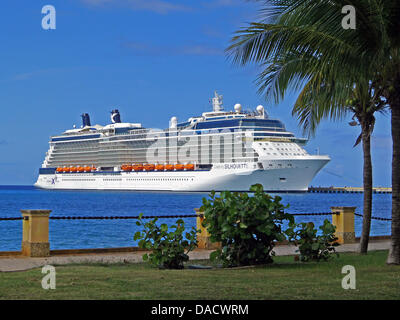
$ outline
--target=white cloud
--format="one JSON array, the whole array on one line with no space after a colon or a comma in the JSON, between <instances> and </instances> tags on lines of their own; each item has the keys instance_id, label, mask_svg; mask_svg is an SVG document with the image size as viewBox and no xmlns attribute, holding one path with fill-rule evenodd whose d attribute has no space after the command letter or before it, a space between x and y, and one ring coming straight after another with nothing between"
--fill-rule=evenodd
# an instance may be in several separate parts
<instances>
[{"instance_id":1,"label":"white cloud","mask_svg":"<svg viewBox=\"0 0 400 320\"><path fill-rule=\"evenodd\" d=\"M180 52L183 54L188 55L223 55L223 49L218 48L209 46L201 45L194 45L190 46L186 46L182 48L181 48Z\"/></svg>"},{"instance_id":2,"label":"white cloud","mask_svg":"<svg viewBox=\"0 0 400 320\"><path fill-rule=\"evenodd\" d=\"M23 80L27 80L31 78L31 77L35 75L35 73L33 72L29 72L27 73L23 73L15 75L12 79L13 80L19 81Z\"/></svg>"},{"instance_id":3,"label":"white cloud","mask_svg":"<svg viewBox=\"0 0 400 320\"><path fill-rule=\"evenodd\" d=\"M80 0L85 4L91 6L106 6L111 5L115 6L128 8L132 10L139 11L149 11L154 12L160 14L167 14L172 12L183 11L190 11L192 8L182 5L178 4L174 4L170 2L162 0Z\"/></svg>"},{"instance_id":4,"label":"white cloud","mask_svg":"<svg viewBox=\"0 0 400 320\"><path fill-rule=\"evenodd\" d=\"M203 2L204 5L210 7L216 8L221 7L228 7L239 6L244 4L250 1L242 0L213 0L209 1Z\"/></svg>"},{"instance_id":5,"label":"white cloud","mask_svg":"<svg viewBox=\"0 0 400 320\"><path fill-rule=\"evenodd\" d=\"M155 55L185 55L208 56L217 56L225 54L222 48L199 44L180 46L159 46L138 42L126 42L121 45L130 50L135 54L142 55Z\"/></svg>"},{"instance_id":6,"label":"white cloud","mask_svg":"<svg viewBox=\"0 0 400 320\"><path fill-rule=\"evenodd\" d=\"M43 76L51 76L56 74L69 72L80 71L88 69L88 67L85 67L78 66L74 67L60 67L43 69L39 69L32 71L19 73L15 74L6 81L22 81L29 80L36 77Z\"/></svg>"}]
</instances>

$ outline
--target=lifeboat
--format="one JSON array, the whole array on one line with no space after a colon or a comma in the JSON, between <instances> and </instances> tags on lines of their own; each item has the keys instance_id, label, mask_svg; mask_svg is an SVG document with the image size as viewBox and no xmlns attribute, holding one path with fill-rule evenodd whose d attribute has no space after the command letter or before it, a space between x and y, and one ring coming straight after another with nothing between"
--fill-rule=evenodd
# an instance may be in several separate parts
<instances>
[{"instance_id":1,"label":"lifeboat","mask_svg":"<svg viewBox=\"0 0 400 320\"><path fill-rule=\"evenodd\" d=\"M135 172L142 171L143 171L143 165L139 164L136 164L132 166L132 168Z\"/></svg>"},{"instance_id":2,"label":"lifeboat","mask_svg":"<svg viewBox=\"0 0 400 320\"><path fill-rule=\"evenodd\" d=\"M70 170L71 173L73 173L77 172L77 167L71 167Z\"/></svg>"},{"instance_id":3,"label":"lifeboat","mask_svg":"<svg viewBox=\"0 0 400 320\"><path fill-rule=\"evenodd\" d=\"M85 168L80 166L78 167L77 168L77 172L82 173L83 173L85 169L83 169Z\"/></svg>"},{"instance_id":4,"label":"lifeboat","mask_svg":"<svg viewBox=\"0 0 400 320\"><path fill-rule=\"evenodd\" d=\"M182 164L176 164L175 163L174 168L176 171L180 171L184 170L185 166Z\"/></svg>"},{"instance_id":5,"label":"lifeboat","mask_svg":"<svg viewBox=\"0 0 400 320\"><path fill-rule=\"evenodd\" d=\"M132 171L132 165L122 165L121 168L122 171L126 171L127 172Z\"/></svg>"},{"instance_id":6,"label":"lifeboat","mask_svg":"<svg viewBox=\"0 0 400 320\"><path fill-rule=\"evenodd\" d=\"M62 167L58 167L56 170L57 173L62 173L63 172L63 168Z\"/></svg>"},{"instance_id":7,"label":"lifeboat","mask_svg":"<svg viewBox=\"0 0 400 320\"><path fill-rule=\"evenodd\" d=\"M168 165L165 165L165 170L169 171L173 171L174 169L174 165L170 164L166 164Z\"/></svg>"},{"instance_id":8,"label":"lifeboat","mask_svg":"<svg viewBox=\"0 0 400 320\"><path fill-rule=\"evenodd\" d=\"M159 171L164 171L164 165L161 164L157 164L155 167L156 170Z\"/></svg>"},{"instance_id":9,"label":"lifeboat","mask_svg":"<svg viewBox=\"0 0 400 320\"><path fill-rule=\"evenodd\" d=\"M195 166L194 168L194 164L186 164L185 166L185 170L191 171L194 170Z\"/></svg>"},{"instance_id":10,"label":"lifeboat","mask_svg":"<svg viewBox=\"0 0 400 320\"><path fill-rule=\"evenodd\" d=\"M92 166L91 171L94 172L98 169L94 166Z\"/></svg>"},{"instance_id":11,"label":"lifeboat","mask_svg":"<svg viewBox=\"0 0 400 320\"><path fill-rule=\"evenodd\" d=\"M155 165L153 164L146 164L143 166L145 171L154 171L155 167Z\"/></svg>"},{"instance_id":12,"label":"lifeboat","mask_svg":"<svg viewBox=\"0 0 400 320\"><path fill-rule=\"evenodd\" d=\"M84 166L84 171L87 172L91 172L91 168L92 169L90 166L86 166L85 168Z\"/></svg>"},{"instance_id":13,"label":"lifeboat","mask_svg":"<svg viewBox=\"0 0 400 320\"><path fill-rule=\"evenodd\" d=\"M63 172L68 173L70 172L70 168L68 167L64 167L63 170Z\"/></svg>"}]
</instances>

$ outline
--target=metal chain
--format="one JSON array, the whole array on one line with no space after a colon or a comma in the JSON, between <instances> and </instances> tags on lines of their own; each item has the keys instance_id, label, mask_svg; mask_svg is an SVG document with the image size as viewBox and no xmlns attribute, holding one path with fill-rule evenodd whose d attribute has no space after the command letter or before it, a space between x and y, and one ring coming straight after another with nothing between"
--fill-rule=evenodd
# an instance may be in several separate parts
<instances>
[{"instance_id":1,"label":"metal chain","mask_svg":"<svg viewBox=\"0 0 400 320\"><path fill-rule=\"evenodd\" d=\"M371 219L382 221L392 221L392 219L390 218L374 217L372 215ZM361 214L354 213L355 216L363 217L363 215Z\"/></svg>"},{"instance_id":2,"label":"metal chain","mask_svg":"<svg viewBox=\"0 0 400 320\"><path fill-rule=\"evenodd\" d=\"M338 215L341 213L337 212L328 212L324 213L288 213L294 216L323 216L334 215Z\"/></svg>"},{"instance_id":3,"label":"metal chain","mask_svg":"<svg viewBox=\"0 0 400 320\"><path fill-rule=\"evenodd\" d=\"M122 219L120 220L127 219L139 219L139 216L50 216L49 219L54 220L113 220ZM167 218L194 218L199 215L194 214L189 215L175 215L153 216L142 216L142 219ZM294 213L291 215L298 216L306 215L315 216L339 214L335 212L336 213L329 212L331 213ZM17 220L22 220L24 217L3 217L5 218L0 217L0 221ZM201 213L200 216L204 216Z\"/></svg>"},{"instance_id":4,"label":"metal chain","mask_svg":"<svg viewBox=\"0 0 400 320\"><path fill-rule=\"evenodd\" d=\"M57 220L79 220L88 219L99 220L106 219L104 220L111 219L139 219L139 216L92 216L94 217L86 216L52 216L48 218L50 219ZM185 218L198 217L196 216L198 215L195 214L191 215L176 215L154 216L142 216L142 219L166 218ZM337 212L330 212L328 213L294 213L291 215L298 216L304 215L319 216L325 215L340 214ZM204 216L202 215L200 214L200 216Z\"/></svg>"},{"instance_id":5,"label":"metal chain","mask_svg":"<svg viewBox=\"0 0 400 320\"><path fill-rule=\"evenodd\" d=\"M139 216L50 216L49 219L54 220L115 220L122 219L120 220L135 219L139 219ZM194 218L199 215L194 214L189 215L176 215L154 216L142 216L142 219L167 218ZM291 215L296 216L326 216L336 214L334 215L339 215L339 212L329 212L323 213L290 213ZM24 217L0 217L0 221L11 221L22 220ZM390 221L393 219L388 218L376 217L371 217L371 219L383 221ZM360 217L364 216L361 214L354 213L354 215Z\"/></svg>"},{"instance_id":6,"label":"metal chain","mask_svg":"<svg viewBox=\"0 0 400 320\"><path fill-rule=\"evenodd\" d=\"M122 219L139 219L139 216L50 216L49 219L56 220L103 220ZM166 218L186 218L197 217L197 215L193 214L191 215L176 215L154 216L142 216L142 219Z\"/></svg>"}]
</instances>

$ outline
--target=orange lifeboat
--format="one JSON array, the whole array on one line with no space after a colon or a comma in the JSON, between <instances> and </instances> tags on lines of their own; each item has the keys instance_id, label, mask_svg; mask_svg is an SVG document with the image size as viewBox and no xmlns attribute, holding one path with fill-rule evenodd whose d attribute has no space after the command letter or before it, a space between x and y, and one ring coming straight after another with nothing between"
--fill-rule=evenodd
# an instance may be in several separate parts
<instances>
[{"instance_id":1,"label":"orange lifeboat","mask_svg":"<svg viewBox=\"0 0 400 320\"><path fill-rule=\"evenodd\" d=\"M56 170L57 173L62 173L63 172L63 168L62 167L58 167Z\"/></svg>"},{"instance_id":2,"label":"orange lifeboat","mask_svg":"<svg viewBox=\"0 0 400 320\"><path fill-rule=\"evenodd\" d=\"M63 172L68 173L70 172L70 168L68 167L64 167L63 170Z\"/></svg>"},{"instance_id":3,"label":"orange lifeboat","mask_svg":"<svg viewBox=\"0 0 400 320\"><path fill-rule=\"evenodd\" d=\"M94 172L98 169L94 166L92 166L91 171Z\"/></svg>"},{"instance_id":4,"label":"orange lifeboat","mask_svg":"<svg viewBox=\"0 0 400 320\"><path fill-rule=\"evenodd\" d=\"M143 171L143 165L139 164L136 164L132 166L132 168L135 172L142 171Z\"/></svg>"},{"instance_id":5,"label":"orange lifeboat","mask_svg":"<svg viewBox=\"0 0 400 320\"><path fill-rule=\"evenodd\" d=\"M194 168L194 164L186 164L185 166L185 170L192 171L193 171L195 167Z\"/></svg>"},{"instance_id":6,"label":"orange lifeboat","mask_svg":"<svg viewBox=\"0 0 400 320\"><path fill-rule=\"evenodd\" d=\"M174 169L174 165L170 164L166 164L168 165L165 165L165 170L169 171L173 171Z\"/></svg>"},{"instance_id":7,"label":"orange lifeboat","mask_svg":"<svg viewBox=\"0 0 400 320\"><path fill-rule=\"evenodd\" d=\"M77 172L82 173L83 173L85 169L83 169L85 168L80 166L78 167L77 168Z\"/></svg>"},{"instance_id":8,"label":"orange lifeboat","mask_svg":"<svg viewBox=\"0 0 400 320\"><path fill-rule=\"evenodd\" d=\"M164 171L164 165L161 164L157 164L155 167L156 170L159 171Z\"/></svg>"},{"instance_id":9,"label":"orange lifeboat","mask_svg":"<svg viewBox=\"0 0 400 320\"><path fill-rule=\"evenodd\" d=\"M182 164L175 164L174 167L175 170L179 171L184 170L185 166Z\"/></svg>"},{"instance_id":10,"label":"orange lifeboat","mask_svg":"<svg viewBox=\"0 0 400 320\"><path fill-rule=\"evenodd\" d=\"M85 168L84 166L84 171L87 172L91 172L91 167L90 166L86 166Z\"/></svg>"},{"instance_id":11,"label":"orange lifeboat","mask_svg":"<svg viewBox=\"0 0 400 320\"><path fill-rule=\"evenodd\" d=\"M154 171L155 167L155 165L153 164L145 164L144 166L144 170L147 171Z\"/></svg>"},{"instance_id":12,"label":"orange lifeboat","mask_svg":"<svg viewBox=\"0 0 400 320\"><path fill-rule=\"evenodd\" d=\"M128 172L128 171L132 171L132 165L122 165L121 168L121 170Z\"/></svg>"},{"instance_id":13,"label":"orange lifeboat","mask_svg":"<svg viewBox=\"0 0 400 320\"><path fill-rule=\"evenodd\" d=\"M77 172L77 167L71 167L70 170L70 172L74 173Z\"/></svg>"}]
</instances>

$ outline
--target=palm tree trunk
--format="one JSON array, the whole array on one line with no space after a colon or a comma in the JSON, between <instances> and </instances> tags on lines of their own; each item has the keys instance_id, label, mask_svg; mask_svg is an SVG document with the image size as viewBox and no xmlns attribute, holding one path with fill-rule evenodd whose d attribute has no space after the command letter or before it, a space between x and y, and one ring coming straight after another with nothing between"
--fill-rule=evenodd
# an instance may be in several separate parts
<instances>
[{"instance_id":1,"label":"palm tree trunk","mask_svg":"<svg viewBox=\"0 0 400 320\"><path fill-rule=\"evenodd\" d=\"M391 119L392 133L393 147L392 170L392 214L391 237L391 243L389 253L387 260L387 264L400 264L400 96L391 105L391 109L392 115Z\"/></svg>"},{"instance_id":2,"label":"palm tree trunk","mask_svg":"<svg viewBox=\"0 0 400 320\"><path fill-rule=\"evenodd\" d=\"M369 130L369 126L364 123L361 123L362 129L363 162L363 184L364 190L363 213L363 221L361 237L359 251L362 254L366 254L368 250L368 245L370 233L371 225L372 206L373 186L372 170L371 153L371 138Z\"/></svg>"}]
</instances>

